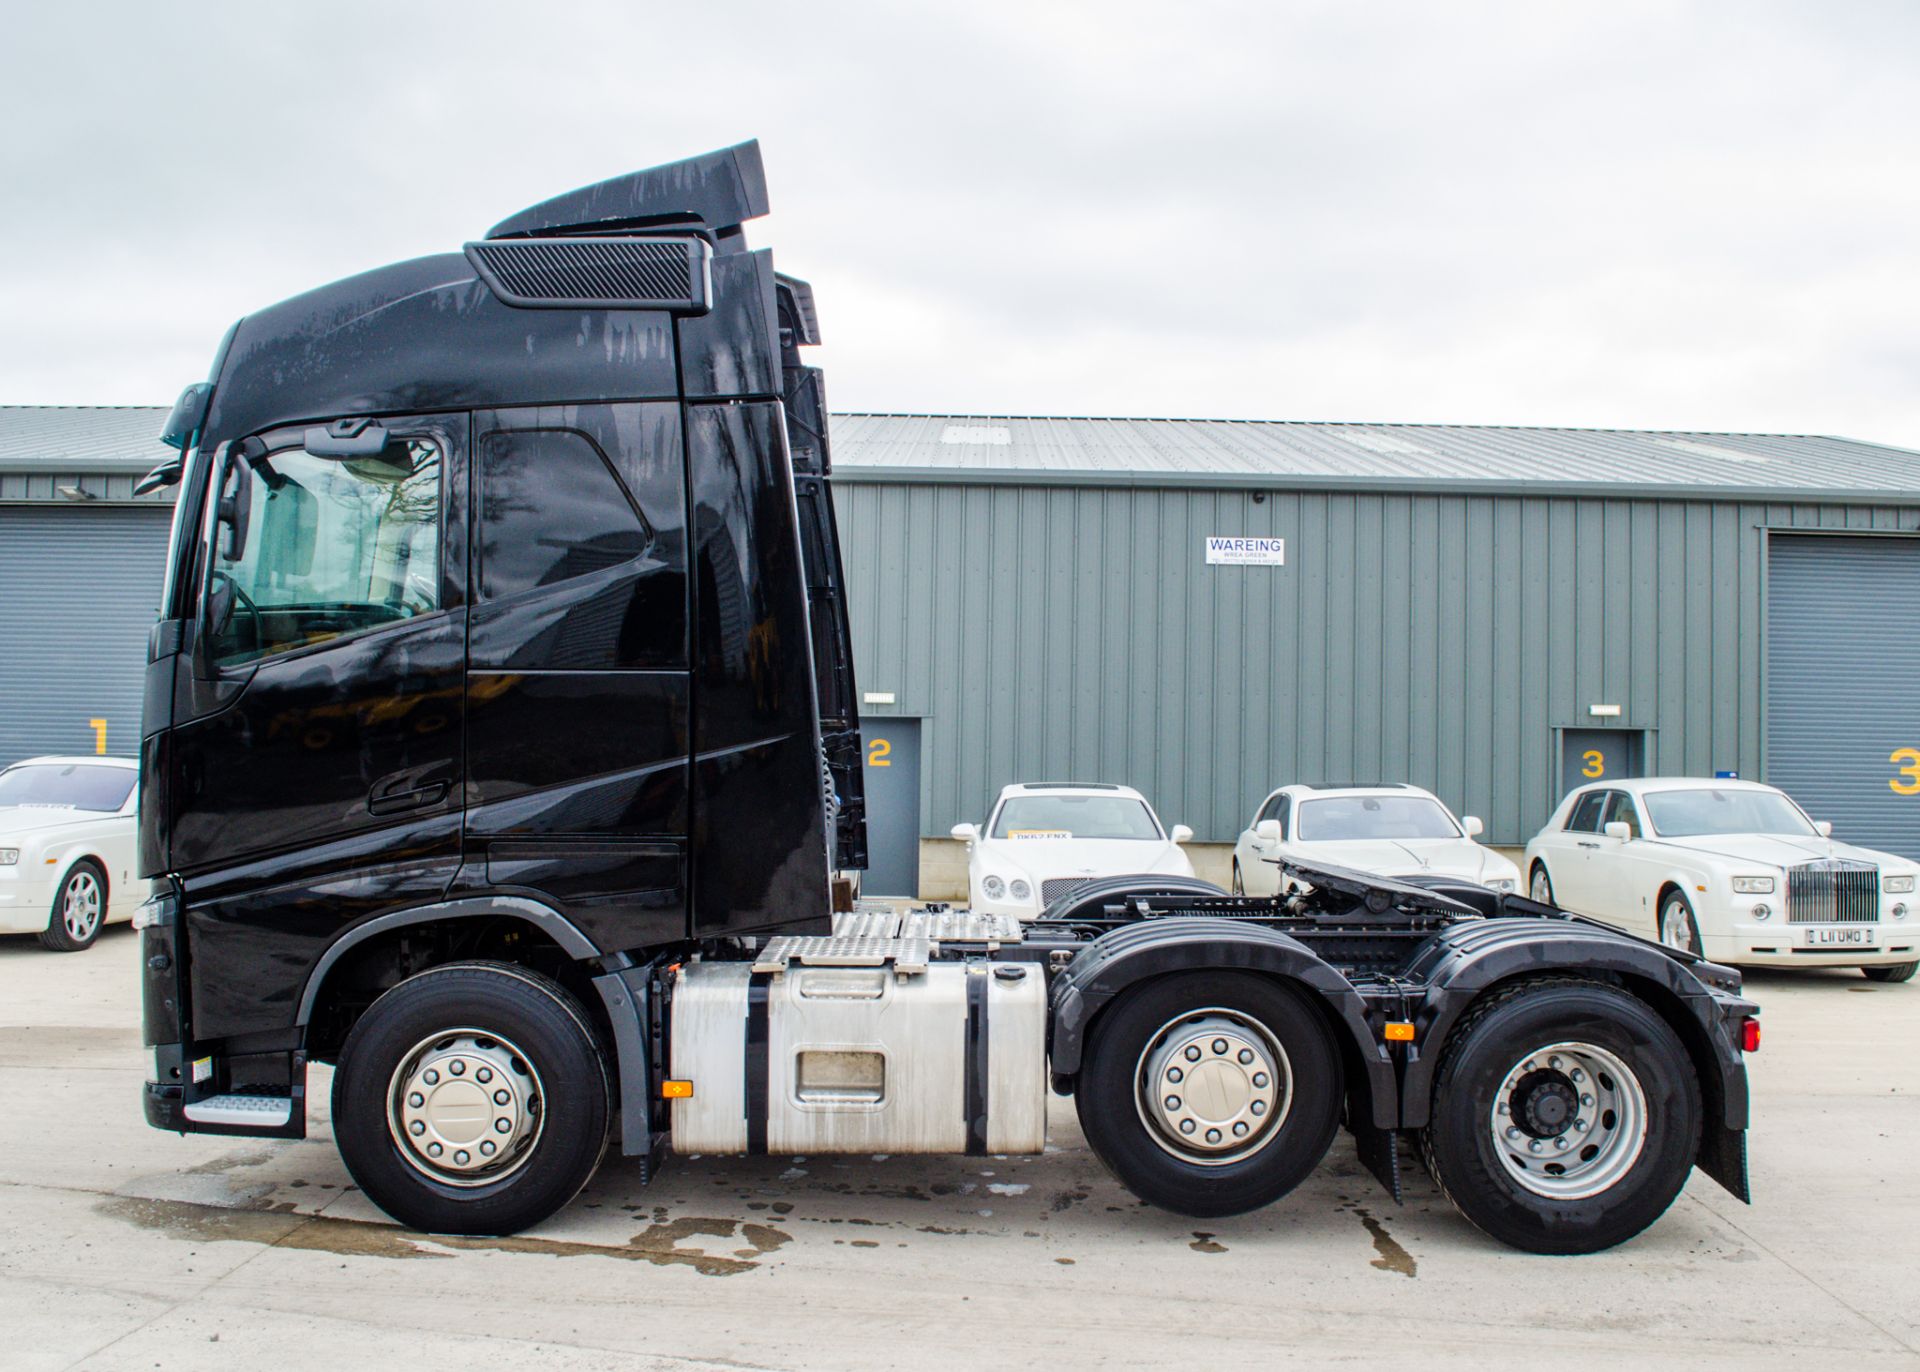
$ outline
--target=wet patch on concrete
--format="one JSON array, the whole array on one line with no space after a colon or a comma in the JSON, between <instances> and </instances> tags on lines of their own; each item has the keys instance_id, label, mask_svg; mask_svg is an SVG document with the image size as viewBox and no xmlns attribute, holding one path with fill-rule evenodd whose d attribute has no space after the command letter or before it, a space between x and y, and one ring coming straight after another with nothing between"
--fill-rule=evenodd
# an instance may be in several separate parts
<instances>
[{"instance_id":1,"label":"wet patch on concrete","mask_svg":"<svg viewBox=\"0 0 1920 1372\"><path fill-rule=\"evenodd\" d=\"M452 1257L454 1251L493 1251L557 1257L601 1257L691 1268L705 1276L730 1276L754 1269L761 1259L790 1243L791 1235L770 1226L724 1218L691 1218L653 1223L624 1246L571 1242L527 1237L475 1238L425 1235L381 1224L293 1213L290 1204L267 1209L232 1209L189 1202L110 1197L97 1207L102 1214L188 1242L233 1241L354 1256L400 1259ZM683 1242L702 1237L744 1242L729 1255L711 1254Z\"/></svg>"},{"instance_id":2,"label":"wet patch on concrete","mask_svg":"<svg viewBox=\"0 0 1920 1372\"><path fill-rule=\"evenodd\" d=\"M220 1175L236 1168L259 1166L275 1157L275 1150L270 1148L261 1148L229 1152L190 1168L183 1169L189 1175ZM308 1184L304 1181L295 1181L293 1185L303 1187Z\"/></svg>"},{"instance_id":3,"label":"wet patch on concrete","mask_svg":"<svg viewBox=\"0 0 1920 1372\"><path fill-rule=\"evenodd\" d=\"M1193 1241L1188 1245L1193 1251L1211 1254L1217 1254L1229 1251L1225 1245L1218 1243L1214 1233L1193 1230Z\"/></svg>"},{"instance_id":4,"label":"wet patch on concrete","mask_svg":"<svg viewBox=\"0 0 1920 1372\"><path fill-rule=\"evenodd\" d=\"M1370 1261L1370 1265L1377 1269L1398 1273L1409 1278L1416 1278L1417 1264L1411 1254L1393 1238L1384 1225L1362 1207L1355 1206L1354 1211L1371 1237L1377 1256Z\"/></svg>"}]
</instances>

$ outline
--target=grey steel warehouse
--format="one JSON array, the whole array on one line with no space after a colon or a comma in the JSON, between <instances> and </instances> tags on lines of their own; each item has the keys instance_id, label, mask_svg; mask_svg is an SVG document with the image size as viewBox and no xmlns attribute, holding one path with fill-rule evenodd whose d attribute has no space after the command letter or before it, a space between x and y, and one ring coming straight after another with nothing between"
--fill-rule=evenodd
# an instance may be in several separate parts
<instances>
[{"instance_id":1,"label":"grey steel warehouse","mask_svg":"<svg viewBox=\"0 0 1920 1372\"><path fill-rule=\"evenodd\" d=\"M1130 782L1206 841L1230 843L1270 788L1290 781L1408 780L1485 819L1493 842L1523 843L1566 787L1590 774L1731 772L1781 783L1847 839L1920 855L1920 453L1831 438L1470 427L860 414L834 418L836 482L869 744L877 888L942 887L921 868L953 822L980 819L996 788L1011 780L1066 779ZM40 751L134 750L142 651L166 547L166 504L130 498L131 480L158 460L162 409L0 407L0 592L11 630L0 658L0 763Z\"/></svg>"}]
</instances>

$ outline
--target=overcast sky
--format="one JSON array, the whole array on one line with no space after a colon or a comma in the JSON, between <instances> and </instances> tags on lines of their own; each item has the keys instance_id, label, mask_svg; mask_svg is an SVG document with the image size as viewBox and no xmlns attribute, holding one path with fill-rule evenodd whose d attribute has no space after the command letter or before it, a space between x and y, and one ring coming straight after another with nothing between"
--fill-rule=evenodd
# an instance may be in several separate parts
<instances>
[{"instance_id":1,"label":"overcast sky","mask_svg":"<svg viewBox=\"0 0 1920 1372\"><path fill-rule=\"evenodd\" d=\"M204 372L227 324L253 308L388 260L454 249L512 211L578 184L758 136L776 211L749 235L816 288L835 409L1548 424L1829 433L1920 446L1920 3L1363 3L833 4L330 3L15 6L0 62L0 403L165 403Z\"/></svg>"}]
</instances>

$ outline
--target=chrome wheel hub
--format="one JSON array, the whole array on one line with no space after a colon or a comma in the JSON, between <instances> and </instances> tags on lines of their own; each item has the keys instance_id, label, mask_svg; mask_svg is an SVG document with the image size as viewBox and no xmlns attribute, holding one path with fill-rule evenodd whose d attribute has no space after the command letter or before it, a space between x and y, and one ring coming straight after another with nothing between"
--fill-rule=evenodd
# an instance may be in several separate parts
<instances>
[{"instance_id":1,"label":"chrome wheel hub","mask_svg":"<svg viewBox=\"0 0 1920 1372\"><path fill-rule=\"evenodd\" d=\"M413 1168L436 1180L456 1186L477 1186L495 1181L525 1163L543 1128L543 1099L539 1077L525 1057L511 1042L476 1029L457 1029L421 1041L401 1060L392 1077L389 1095L389 1131L402 1156Z\"/></svg>"},{"instance_id":2,"label":"chrome wheel hub","mask_svg":"<svg viewBox=\"0 0 1920 1372\"><path fill-rule=\"evenodd\" d=\"M1264 1026L1237 1011L1208 1007L1172 1020L1150 1038L1136 1070L1136 1105L1149 1132L1163 1149L1186 1161L1213 1166L1235 1162L1258 1151L1272 1139L1290 1108L1292 1081L1289 1059Z\"/></svg>"},{"instance_id":3,"label":"chrome wheel hub","mask_svg":"<svg viewBox=\"0 0 1920 1372\"><path fill-rule=\"evenodd\" d=\"M84 941L91 937L99 923L101 911L101 889L97 880L90 872L82 871L74 874L68 879L63 892L61 917L63 926L69 937L77 941Z\"/></svg>"},{"instance_id":4,"label":"chrome wheel hub","mask_svg":"<svg viewBox=\"0 0 1920 1372\"><path fill-rule=\"evenodd\" d=\"M1566 1041L1541 1046L1516 1062L1498 1088L1489 1117L1495 1151L1509 1175L1534 1194L1558 1200L1577 1200L1597 1195L1617 1184L1634 1166L1645 1146L1650 1111L1644 1090L1631 1069L1614 1053L1592 1044Z\"/></svg>"},{"instance_id":5,"label":"chrome wheel hub","mask_svg":"<svg viewBox=\"0 0 1920 1372\"><path fill-rule=\"evenodd\" d=\"M1662 941L1671 947L1696 954L1699 950L1694 947L1686 909L1679 901L1670 901L1664 908L1661 933Z\"/></svg>"}]
</instances>

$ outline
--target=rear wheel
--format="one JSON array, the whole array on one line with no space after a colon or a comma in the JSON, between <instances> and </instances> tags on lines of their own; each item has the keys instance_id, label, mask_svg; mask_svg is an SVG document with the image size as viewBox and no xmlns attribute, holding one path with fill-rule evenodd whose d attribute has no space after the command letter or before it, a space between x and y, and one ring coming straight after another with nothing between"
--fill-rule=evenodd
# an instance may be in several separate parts
<instances>
[{"instance_id":1,"label":"rear wheel","mask_svg":"<svg viewBox=\"0 0 1920 1372\"><path fill-rule=\"evenodd\" d=\"M1337 1125L1342 1093L1340 1058L1323 1020L1299 994L1279 983L1241 972L1172 975L1128 992L1102 1016L1094 1032L1075 1095L1079 1118L1094 1152L1135 1195L1163 1208L1200 1218L1236 1214L1266 1205L1291 1191L1324 1158Z\"/></svg>"},{"instance_id":2,"label":"rear wheel","mask_svg":"<svg viewBox=\"0 0 1920 1372\"><path fill-rule=\"evenodd\" d=\"M1649 1006L1616 987L1558 979L1522 984L1493 996L1471 1010L1444 1045L1429 1125L1421 1135L1427 1168L1466 1218L1497 1239L1528 1251L1565 1254L1599 1251L1624 1241L1653 1223L1676 1198L1694 1162L1701 1128L1700 1091L1692 1064L1673 1030Z\"/></svg>"},{"instance_id":3,"label":"rear wheel","mask_svg":"<svg viewBox=\"0 0 1920 1372\"><path fill-rule=\"evenodd\" d=\"M94 943L104 922L107 894L106 879L103 870L90 859L82 859L71 868L57 891L50 910L48 926L38 936L42 946L57 952L82 951Z\"/></svg>"},{"instance_id":4,"label":"rear wheel","mask_svg":"<svg viewBox=\"0 0 1920 1372\"><path fill-rule=\"evenodd\" d=\"M607 1140L610 1092L598 1043L581 1009L556 982L521 968L492 963L461 963L424 971L386 992L358 1021L343 1047L334 1080L333 1113L336 1142L350 1173L373 1202L404 1225L431 1232L484 1235L515 1234L563 1208L594 1174Z\"/></svg>"},{"instance_id":5,"label":"rear wheel","mask_svg":"<svg viewBox=\"0 0 1920 1372\"><path fill-rule=\"evenodd\" d=\"M1242 896L1246 894L1243 881L1241 867L1236 857L1232 862L1231 883L1231 893L1236 896Z\"/></svg>"},{"instance_id":6,"label":"rear wheel","mask_svg":"<svg viewBox=\"0 0 1920 1372\"><path fill-rule=\"evenodd\" d=\"M1903 983L1912 979L1920 966L1920 962L1910 962L1863 967L1862 972L1868 978L1879 983Z\"/></svg>"}]
</instances>

